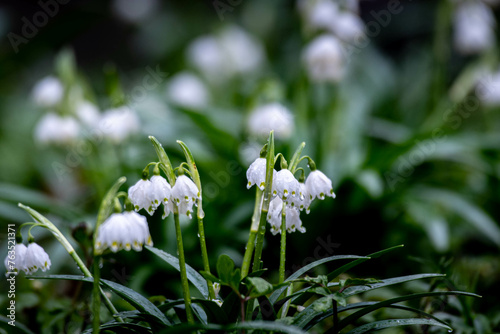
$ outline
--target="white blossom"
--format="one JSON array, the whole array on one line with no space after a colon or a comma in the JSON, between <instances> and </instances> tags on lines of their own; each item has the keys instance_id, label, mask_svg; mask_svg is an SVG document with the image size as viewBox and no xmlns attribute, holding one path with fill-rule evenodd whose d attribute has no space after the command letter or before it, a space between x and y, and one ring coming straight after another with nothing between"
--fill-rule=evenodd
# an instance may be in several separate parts
<instances>
[{"instance_id":1,"label":"white blossom","mask_svg":"<svg viewBox=\"0 0 500 334\"><path fill-rule=\"evenodd\" d=\"M101 117L99 110L94 104L88 101L82 101L77 104L75 111L78 118L82 123L88 127L93 128L98 125Z\"/></svg>"},{"instance_id":2,"label":"white blossom","mask_svg":"<svg viewBox=\"0 0 500 334\"><path fill-rule=\"evenodd\" d=\"M150 196L152 203L156 209L162 202L164 205L168 204L171 194L172 189L170 185L165 178L159 175L154 175L151 179Z\"/></svg>"},{"instance_id":3,"label":"white blossom","mask_svg":"<svg viewBox=\"0 0 500 334\"><path fill-rule=\"evenodd\" d=\"M313 170L308 176L306 180L305 184L309 193L309 197L311 201L316 197L322 200L325 198L325 195L330 197L335 198L335 195L333 191L332 182L325 174L318 170Z\"/></svg>"},{"instance_id":4,"label":"white blossom","mask_svg":"<svg viewBox=\"0 0 500 334\"><path fill-rule=\"evenodd\" d=\"M339 13L331 23L329 28L331 32L335 34L340 39L347 42L356 41L357 38L364 36L364 31L365 27L364 23L359 16L353 13L347 11L343 11Z\"/></svg>"},{"instance_id":5,"label":"white blossom","mask_svg":"<svg viewBox=\"0 0 500 334\"><path fill-rule=\"evenodd\" d=\"M281 233L283 202L279 197L275 197L270 203L267 220L271 226L271 231L273 235ZM302 225L300 218L300 213L298 210L287 205L285 205L285 219L286 229L289 233L297 231L297 230L302 233L305 233L305 229Z\"/></svg>"},{"instance_id":6,"label":"white blossom","mask_svg":"<svg viewBox=\"0 0 500 334\"><path fill-rule=\"evenodd\" d=\"M102 133L113 141L117 143L121 142L130 135L139 131L140 127L140 123L137 115L133 110L126 106L123 106L118 108L110 109L104 112L99 123L99 129Z\"/></svg>"},{"instance_id":7,"label":"white blossom","mask_svg":"<svg viewBox=\"0 0 500 334\"><path fill-rule=\"evenodd\" d=\"M248 169L246 174L248 181L247 185L247 189L248 189L255 184L261 189L259 190L264 190L265 186L266 176L266 158L258 158L250 165Z\"/></svg>"},{"instance_id":8,"label":"white blossom","mask_svg":"<svg viewBox=\"0 0 500 334\"><path fill-rule=\"evenodd\" d=\"M195 183L188 177L184 175L178 176L174 185L172 188L171 196L172 200L178 207L180 214L183 214L191 218L192 208L193 205L196 204L196 200L200 198L200 193Z\"/></svg>"},{"instance_id":9,"label":"white blossom","mask_svg":"<svg viewBox=\"0 0 500 334\"><path fill-rule=\"evenodd\" d=\"M337 82L343 77L345 64L341 43L335 36L326 34L316 38L307 45L303 52L303 60L305 64L306 70L311 81L316 82Z\"/></svg>"},{"instance_id":10,"label":"white blossom","mask_svg":"<svg viewBox=\"0 0 500 334\"><path fill-rule=\"evenodd\" d=\"M4 264L7 272L17 274L22 270L27 271L25 264L25 260L26 256L27 248L24 244L18 242L15 246L11 254L10 250L4 261Z\"/></svg>"},{"instance_id":11,"label":"white blossom","mask_svg":"<svg viewBox=\"0 0 500 334\"><path fill-rule=\"evenodd\" d=\"M173 103L182 107L197 109L203 109L209 104L209 93L204 83L195 75L187 72L183 72L176 75L171 79L167 86L166 92L167 96Z\"/></svg>"},{"instance_id":12,"label":"white blossom","mask_svg":"<svg viewBox=\"0 0 500 334\"><path fill-rule=\"evenodd\" d=\"M113 12L123 20L132 23L139 23L147 19L153 15L158 6L158 0L142 0L139 2L135 0L114 0L112 8L113 8Z\"/></svg>"},{"instance_id":13,"label":"white blossom","mask_svg":"<svg viewBox=\"0 0 500 334\"><path fill-rule=\"evenodd\" d=\"M478 81L476 85L476 95L481 101L483 103L488 106L496 106L500 105L500 70L495 72L486 74L487 73L480 73Z\"/></svg>"},{"instance_id":14,"label":"white blossom","mask_svg":"<svg viewBox=\"0 0 500 334\"><path fill-rule=\"evenodd\" d=\"M134 206L136 212L141 209L145 209L151 216L153 214L158 205L155 205L152 193L152 182L148 180L141 179L134 185L128 189L128 197Z\"/></svg>"},{"instance_id":15,"label":"white blossom","mask_svg":"<svg viewBox=\"0 0 500 334\"><path fill-rule=\"evenodd\" d=\"M310 207L311 201L309 193L306 186L304 182L299 182L299 196L291 197L287 198L286 203L292 207L297 209L301 211L305 209L307 214L308 213L310 212Z\"/></svg>"},{"instance_id":16,"label":"white blossom","mask_svg":"<svg viewBox=\"0 0 500 334\"><path fill-rule=\"evenodd\" d=\"M60 116L54 113L47 113L40 119L35 128L34 133L34 137L36 141L42 144L53 143L59 144L70 143L78 138L80 131L80 126L76 119L70 116Z\"/></svg>"},{"instance_id":17,"label":"white blossom","mask_svg":"<svg viewBox=\"0 0 500 334\"><path fill-rule=\"evenodd\" d=\"M276 173L273 179L273 195L278 195L281 199L286 200L290 196L299 196L300 188L299 183L292 173L287 169L282 169Z\"/></svg>"},{"instance_id":18,"label":"white blossom","mask_svg":"<svg viewBox=\"0 0 500 334\"><path fill-rule=\"evenodd\" d=\"M33 99L38 106L47 107L53 107L61 101L64 94L64 88L60 80L53 76L49 76L42 79L36 83L33 89L32 93Z\"/></svg>"},{"instance_id":19,"label":"white blossom","mask_svg":"<svg viewBox=\"0 0 500 334\"><path fill-rule=\"evenodd\" d=\"M49 269L50 269L51 263L50 259L48 255L41 246L31 241L28 246L25 254L24 265L24 269L27 274L31 274L35 272L40 269L44 272Z\"/></svg>"},{"instance_id":20,"label":"white blossom","mask_svg":"<svg viewBox=\"0 0 500 334\"><path fill-rule=\"evenodd\" d=\"M146 218L143 216L133 211L126 211L122 213L114 213L99 226L95 248L100 252L101 252L108 248L113 252L116 252L122 249L129 250L133 249L141 252L143 245L153 246L153 245Z\"/></svg>"},{"instance_id":21,"label":"white blossom","mask_svg":"<svg viewBox=\"0 0 500 334\"><path fill-rule=\"evenodd\" d=\"M454 16L454 42L457 49L464 54L476 54L491 48L495 42L495 32L494 30L496 22L492 10L486 5L477 1L467 1L458 4Z\"/></svg>"},{"instance_id":22,"label":"white blossom","mask_svg":"<svg viewBox=\"0 0 500 334\"><path fill-rule=\"evenodd\" d=\"M262 105L254 109L250 114L248 121L248 128L250 133L255 136L263 137L267 137L270 131L274 130L275 138L286 139L290 137L294 130L294 123L292 113L285 107L278 103L271 103Z\"/></svg>"}]
</instances>

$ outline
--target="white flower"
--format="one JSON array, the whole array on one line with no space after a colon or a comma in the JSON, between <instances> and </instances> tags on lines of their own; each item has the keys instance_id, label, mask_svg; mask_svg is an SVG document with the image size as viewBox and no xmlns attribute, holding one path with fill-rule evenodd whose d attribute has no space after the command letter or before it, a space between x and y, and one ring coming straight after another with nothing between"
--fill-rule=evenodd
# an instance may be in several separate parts
<instances>
[{"instance_id":1,"label":"white flower","mask_svg":"<svg viewBox=\"0 0 500 334\"><path fill-rule=\"evenodd\" d=\"M134 23L139 23L145 20L150 17L154 13L158 6L158 0L143 0L139 2L132 0L115 0L113 3L113 12L122 19L129 22Z\"/></svg>"},{"instance_id":2,"label":"white flower","mask_svg":"<svg viewBox=\"0 0 500 334\"><path fill-rule=\"evenodd\" d=\"M330 31L334 33L340 39L347 42L354 41L359 37L364 36L364 32L365 26L363 22L360 17L350 12L344 11L339 13L332 21L330 25Z\"/></svg>"},{"instance_id":3,"label":"white flower","mask_svg":"<svg viewBox=\"0 0 500 334\"><path fill-rule=\"evenodd\" d=\"M328 0L321 0L323 1L318 1L309 8L307 15L307 22L312 28L317 29L329 29L332 23L336 18L338 14L339 9L338 4L332 1Z\"/></svg>"},{"instance_id":4,"label":"white flower","mask_svg":"<svg viewBox=\"0 0 500 334\"><path fill-rule=\"evenodd\" d=\"M282 169L276 173L273 179L273 195L277 195L281 198L285 200L290 196L299 196L300 188L299 183L292 173L287 169Z\"/></svg>"},{"instance_id":5,"label":"white flower","mask_svg":"<svg viewBox=\"0 0 500 334\"><path fill-rule=\"evenodd\" d=\"M188 177L184 175L178 176L174 185L172 188L171 197L173 202L178 206L180 214L184 214L190 218L191 218L192 206L196 203L196 199L200 199L200 193L197 187L193 181Z\"/></svg>"},{"instance_id":6,"label":"white flower","mask_svg":"<svg viewBox=\"0 0 500 334\"><path fill-rule=\"evenodd\" d=\"M62 117L54 113L48 113L42 117L37 124L34 131L34 136L36 141L42 144L51 143L68 143L74 141L79 135L80 127L76 119L70 116Z\"/></svg>"},{"instance_id":7,"label":"white flower","mask_svg":"<svg viewBox=\"0 0 500 334\"><path fill-rule=\"evenodd\" d=\"M6 271L12 273L17 274L22 270L27 271L25 264L25 261L27 248L24 244L20 243L15 245L13 254L9 252L7 256L4 261Z\"/></svg>"},{"instance_id":8,"label":"white flower","mask_svg":"<svg viewBox=\"0 0 500 334\"><path fill-rule=\"evenodd\" d=\"M152 182L148 180L141 179L134 185L128 189L128 197L134 206L135 211L138 211L143 208L151 215L152 215L157 207L157 204L155 207L154 200L152 194Z\"/></svg>"},{"instance_id":9,"label":"white flower","mask_svg":"<svg viewBox=\"0 0 500 334\"><path fill-rule=\"evenodd\" d=\"M49 269L50 269L51 263L50 259L48 255L41 246L33 242L28 245L25 256L24 265L26 273L31 274L35 272L40 269L44 272Z\"/></svg>"},{"instance_id":10,"label":"white flower","mask_svg":"<svg viewBox=\"0 0 500 334\"><path fill-rule=\"evenodd\" d=\"M269 103L255 108L251 113L248 120L248 128L250 133L255 136L263 137L267 137L270 131L274 130L276 138L286 139L290 137L294 130L294 126L293 117L290 111L282 105L278 103Z\"/></svg>"},{"instance_id":11,"label":"white flower","mask_svg":"<svg viewBox=\"0 0 500 334\"><path fill-rule=\"evenodd\" d=\"M492 73L479 75L479 78L477 83L475 92L477 97L481 100L481 102L488 106L496 106L500 105L500 71Z\"/></svg>"},{"instance_id":12,"label":"white flower","mask_svg":"<svg viewBox=\"0 0 500 334\"><path fill-rule=\"evenodd\" d=\"M491 48L495 42L495 33L494 29L495 25L495 19L492 10L487 6L480 2L467 1L457 5L456 11L454 17L454 42L457 49L464 54L473 54L481 52Z\"/></svg>"},{"instance_id":13,"label":"white flower","mask_svg":"<svg viewBox=\"0 0 500 334\"><path fill-rule=\"evenodd\" d=\"M136 113L126 106L123 106L118 108L108 110L104 112L99 123L99 129L102 133L113 141L118 143L123 141L128 136L139 131L140 127L140 123Z\"/></svg>"},{"instance_id":14,"label":"white flower","mask_svg":"<svg viewBox=\"0 0 500 334\"><path fill-rule=\"evenodd\" d=\"M229 74L228 69L224 64L224 57L223 50L221 49L217 40L214 36L203 36L195 39L188 47L187 54L188 62L206 76L209 80L219 81L222 79L226 79Z\"/></svg>"},{"instance_id":15,"label":"white flower","mask_svg":"<svg viewBox=\"0 0 500 334\"><path fill-rule=\"evenodd\" d=\"M133 249L137 251L141 251L144 244L151 246L153 245L146 218L143 216L133 211L128 211L121 213L114 213L99 226L95 247L97 251L101 252L108 248L113 252L116 252L122 249L128 250Z\"/></svg>"},{"instance_id":16,"label":"white flower","mask_svg":"<svg viewBox=\"0 0 500 334\"><path fill-rule=\"evenodd\" d=\"M309 175L306 180L305 184L309 193L309 197L311 201L316 197L322 200L325 198L325 195L330 197L335 198L335 194L334 194L331 180L324 174L318 170L313 170Z\"/></svg>"},{"instance_id":17,"label":"white flower","mask_svg":"<svg viewBox=\"0 0 500 334\"><path fill-rule=\"evenodd\" d=\"M159 175L154 175L151 179L150 197L152 201L152 204L157 208L162 202L165 206L169 201L172 189L170 185L165 178Z\"/></svg>"},{"instance_id":18,"label":"white flower","mask_svg":"<svg viewBox=\"0 0 500 334\"><path fill-rule=\"evenodd\" d=\"M338 39L332 35L321 35L313 40L303 51L303 60L310 80L314 82L336 82L343 78L345 65L344 62L342 47Z\"/></svg>"},{"instance_id":19,"label":"white flower","mask_svg":"<svg viewBox=\"0 0 500 334\"><path fill-rule=\"evenodd\" d=\"M271 231L273 235L281 233L283 202L279 197L275 197L270 203L267 219L271 226ZM302 225L300 218L300 212L296 209L286 205L285 208L285 220L287 232L291 233L297 230L302 233L305 233L306 229Z\"/></svg>"},{"instance_id":20,"label":"white flower","mask_svg":"<svg viewBox=\"0 0 500 334\"><path fill-rule=\"evenodd\" d=\"M248 180L247 187L248 190L252 185L256 184L260 189L260 190L264 190L265 186L266 172L266 158L258 158L252 163L248 169L246 175Z\"/></svg>"},{"instance_id":21,"label":"white flower","mask_svg":"<svg viewBox=\"0 0 500 334\"><path fill-rule=\"evenodd\" d=\"M64 93L64 89L62 83L56 78L52 76L49 76L44 78L37 82L33 89L32 94L34 102L37 104L44 107L51 107L59 103L62 98Z\"/></svg>"},{"instance_id":22,"label":"white flower","mask_svg":"<svg viewBox=\"0 0 500 334\"><path fill-rule=\"evenodd\" d=\"M287 198L286 203L288 205L301 211L305 209L307 214L308 213L310 212L310 207L311 201L309 193L305 184L306 183L299 182L299 196L291 197Z\"/></svg>"},{"instance_id":23,"label":"white flower","mask_svg":"<svg viewBox=\"0 0 500 334\"><path fill-rule=\"evenodd\" d=\"M184 72L176 75L169 82L167 87L166 94L170 101L182 107L197 109L202 109L206 107L209 102L209 93L204 83L194 74Z\"/></svg>"},{"instance_id":24,"label":"white flower","mask_svg":"<svg viewBox=\"0 0 500 334\"><path fill-rule=\"evenodd\" d=\"M85 125L91 128L95 127L99 122L101 116L99 110L93 103L87 101L83 101L78 103L75 110L77 116L80 121Z\"/></svg>"}]
</instances>

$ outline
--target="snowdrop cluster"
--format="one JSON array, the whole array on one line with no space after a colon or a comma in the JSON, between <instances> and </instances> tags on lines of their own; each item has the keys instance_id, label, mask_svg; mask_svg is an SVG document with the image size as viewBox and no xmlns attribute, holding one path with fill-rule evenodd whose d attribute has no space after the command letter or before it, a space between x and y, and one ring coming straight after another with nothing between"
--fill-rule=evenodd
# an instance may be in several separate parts
<instances>
[{"instance_id":1,"label":"snowdrop cluster","mask_svg":"<svg viewBox=\"0 0 500 334\"><path fill-rule=\"evenodd\" d=\"M263 137L267 137L270 131L274 130L276 138L285 139L290 137L294 129L294 123L292 114L288 108L278 103L274 102L259 106L252 110L249 116L248 123L248 129L251 135L259 138Z\"/></svg>"},{"instance_id":2,"label":"snowdrop cluster","mask_svg":"<svg viewBox=\"0 0 500 334\"><path fill-rule=\"evenodd\" d=\"M357 13L359 5L357 0L344 1L324 0L299 0L298 7L303 19L306 30L313 34L320 33L320 35L313 38L305 48L302 55L303 62L309 78L314 82L338 82L344 75L345 61L344 48L343 43L351 43L362 37L366 37L364 31L365 27L363 22Z\"/></svg>"},{"instance_id":3,"label":"snowdrop cluster","mask_svg":"<svg viewBox=\"0 0 500 334\"><path fill-rule=\"evenodd\" d=\"M26 274L33 274L40 269L44 272L50 269L51 263L50 258L43 248L34 242L30 242L27 247L21 243L16 244L13 254L8 254L4 261L7 272L16 274L24 270Z\"/></svg>"},{"instance_id":4,"label":"snowdrop cluster","mask_svg":"<svg viewBox=\"0 0 500 334\"><path fill-rule=\"evenodd\" d=\"M141 251L144 244L145 245L152 246L153 245L146 218L143 216L133 211L126 211L121 213L114 213L109 217L99 226L96 239L95 246L96 251L101 252L108 248L113 252L117 252L123 249L128 251L132 249L136 251Z\"/></svg>"},{"instance_id":5,"label":"snowdrop cluster","mask_svg":"<svg viewBox=\"0 0 500 334\"><path fill-rule=\"evenodd\" d=\"M492 10L488 5L492 1L461 0L457 0L455 5L454 18L454 43L457 50L461 53L467 55L481 53L492 48L495 43L495 32L496 24L495 17Z\"/></svg>"},{"instance_id":6,"label":"snowdrop cluster","mask_svg":"<svg viewBox=\"0 0 500 334\"><path fill-rule=\"evenodd\" d=\"M210 99L208 90L202 80L192 73L186 72L181 72L170 79L166 91L167 98L174 104L182 107L199 110L207 106Z\"/></svg>"},{"instance_id":7,"label":"snowdrop cluster","mask_svg":"<svg viewBox=\"0 0 500 334\"><path fill-rule=\"evenodd\" d=\"M288 232L293 232L298 231L302 233L306 231L300 219L300 211L306 210L306 214L310 212L310 206L312 201L316 198L323 200L327 195L335 199L331 180L320 171L311 166L312 170L304 182L299 182L289 169L283 168L279 171L273 170L273 177L272 192L273 198L270 203L267 220L271 226L271 232L275 235L281 232L281 226L283 210L285 210L285 216L286 228ZM247 171L247 188L251 187L255 184L259 189L264 190L266 183L266 159L262 158L257 158L250 166Z\"/></svg>"},{"instance_id":8,"label":"snowdrop cluster","mask_svg":"<svg viewBox=\"0 0 500 334\"><path fill-rule=\"evenodd\" d=\"M191 179L184 175L178 176L173 187L168 183L166 179L159 175L155 175L149 180L140 180L133 186L129 188L128 193L129 198L134 206L134 210L137 211L144 208L151 216L162 203L164 207L163 219L173 210L173 204L176 204L180 213L192 218L192 207L196 204L196 200L200 198L200 193L197 187Z\"/></svg>"}]
</instances>

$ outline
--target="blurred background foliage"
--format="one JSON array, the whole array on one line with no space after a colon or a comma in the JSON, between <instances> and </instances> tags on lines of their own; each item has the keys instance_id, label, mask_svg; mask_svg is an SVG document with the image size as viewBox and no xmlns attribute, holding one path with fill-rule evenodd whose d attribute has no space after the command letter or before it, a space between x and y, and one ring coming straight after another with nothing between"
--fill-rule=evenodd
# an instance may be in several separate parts
<instances>
[{"instance_id":1,"label":"blurred background foliage","mask_svg":"<svg viewBox=\"0 0 500 334\"><path fill-rule=\"evenodd\" d=\"M314 34L307 30L295 1L220 1L227 6L223 12L216 2L132 1L74 1L58 6L58 12L15 52L7 33L21 34L25 17L30 19L42 9L36 1L13 1L0 3L0 214L2 225L25 222L29 218L16 206L19 201L44 213L67 234L86 233L92 228L102 195L121 174L128 177L127 187L135 183L145 165L156 157L147 135L154 135L166 148L174 164L182 163L182 152L174 140L181 139L190 147L197 162L204 189L205 226L211 263L223 252L240 264L253 208L254 190L246 190L246 169L266 140L248 128L251 111L257 106L278 101L294 115L287 134L277 140L277 151L288 157L302 140L307 143L304 152L316 160L319 168L333 180L336 199L316 202L310 214L301 216L308 233L290 235L287 266L296 269L316 257L337 254L364 255L386 247L404 243L406 247L357 269L352 275L381 278L424 272L448 273L446 284L483 295L482 299L462 303L452 298L430 307L449 319L460 333L500 333L500 309L497 298L500 293L500 210L500 126L499 107L482 101L475 94L477 68L498 68L498 52L496 46L478 55L462 54L453 46L453 1L400 1L401 10L362 47L346 44L343 64L347 72L339 83L315 83L308 79L301 53ZM139 116L139 130L120 142L87 134L72 143L44 145L35 139L34 130L45 111L30 98L35 83L49 75L58 77L65 86L79 87L84 97L102 111L125 103ZM88 315L89 288L74 282L29 281L17 279L18 320L38 333L78 332ZM102 275L148 295L180 296L178 274L146 252L122 252L104 258ZM192 64L188 54L194 39L207 35L222 36L231 27L245 31L254 39L252 59L243 54L236 55L246 64L261 56L258 66L233 75L219 70L211 77ZM192 106L176 102L171 83L178 73L187 71L197 76L206 87L206 96ZM44 231L34 230L35 237L51 256L53 273L77 273L76 267L60 245ZM176 254L173 221L162 221L159 213L148 219L155 246ZM202 268L195 223L183 221L187 262L196 269ZM364 23L378 22L373 14L387 9L386 1L360 1L359 14ZM268 234L263 259L266 267L276 270L279 256L278 237ZM141 95L133 94L151 72L162 73L156 85ZM499 83L485 81L484 86L500 95ZM371 293L374 300L395 292L387 290ZM4 226L0 254L6 254L6 230ZM6 294L0 296L2 310L8 301ZM422 332L416 327L405 332Z\"/></svg>"}]
</instances>

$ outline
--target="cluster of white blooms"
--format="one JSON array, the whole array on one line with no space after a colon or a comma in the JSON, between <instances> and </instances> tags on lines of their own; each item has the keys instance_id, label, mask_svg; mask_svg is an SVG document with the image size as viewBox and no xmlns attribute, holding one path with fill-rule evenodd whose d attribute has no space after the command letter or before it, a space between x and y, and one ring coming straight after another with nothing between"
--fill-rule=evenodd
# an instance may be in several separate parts
<instances>
[{"instance_id":1,"label":"cluster of white blooms","mask_svg":"<svg viewBox=\"0 0 500 334\"><path fill-rule=\"evenodd\" d=\"M132 134L139 132L140 128L140 122L136 113L130 108L126 106L121 106L121 107L109 109L103 112L98 124L98 128L95 130L116 143L120 143Z\"/></svg>"},{"instance_id":2,"label":"cluster of white blooms","mask_svg":"<svg viewBox=\"0 0 500 334\"><path fill-rule=\"evenodd\" d=\"M200 193L197 187L191 179L183 174L178 177L173 187L160 175L155 175L149 180L140 180L133 186L129 188L128 193L129 198L134 206L135 212L141 209L145 209L151 216L162 203L164 207L164 219L173 209L174 202L178 207L179 213L192 218L192 207L196 204L196 200L200 198Z\"/></svg>"},{"instance_id":3,"label":"cluster of white blooms","mask_svg":"<svg viewBox=\"0 0 500 334\"><path fill-rule=\"evenodd\" d=\"M495 17L492 10L487 4L480 1L461 0L457 2L454 14L454 44L458 51L467 55L480 53L490 49L495 45L495 30L496 24Z\"/></svg>"},{"instance_id":4,"label":"cluster of white blooms","mask_svg":"<svg viewBox=\"0 0 500 334\"><path fill-rule=\"evenodd\" d=\"M23 270L27 274L31 274L40 269L44 272L50 269L51 263L50 259L48 255L41 246L33 242L30 242L27 247L23 243L16 244L13 254L8 254L4 262L7 272L16 274Z\"/></svg>"},{"instance_id":5,"label":"cluster of white blooms","mask_svg":"<svg viewBox=\"0 0 500 334\"><path fill-rule=\"evenodd\" d=\"M153 245L146 218L138 213L131 211L126 211L121 213L114 213L103 222L99 227L96 239L95 249L99 252L101 252L108 248L113 252L116 252L123 249L128 251L132 249L136 251L141 251L144 244L145 245L152 246Z\"/></svg>"},{"instance_id":6,"label":"cluster of white blooms","mask_svg":"<svg viewBox=\"0 0 500 334\"><path fill-rule=\"evenodd\" d=\"M219 34L215 35L202 36L196 39L189 45L187 53L188 62L198 70L210 81L220 83L239 75L246 75L251 74L260 68L264 62L265 57L263 48L261 44L258 40L242 29L236 26L226 26Z\"/></svg>"},{"instance_id":7,"label":"cluster of white blooms","mask_svg":"<svg viewBox=\"0 0 500 334\"><path fill-rule=\"evenodd\" d=\"M277 172L273 169L273 177L272 192L273 198L270 203L267 219L271 226L271 231L274 235L281 232L281 226L283 207L285 207L285 216L286 228L288 232L293 232L298 231L304 233L305 229L302 225L300 218L300 211L305 210L309 214L311 202L316 198L323 200L327 196L335 198L331 180L320 171L314 168L306 178L305 183L299 182L291 172L287 169L282 169ZM247 189L255 184L263 191L265 187L266 167L266 159L262 158L257 158L250 166L247 171Z\"/></svg>"},{"instance_id":8,"label":"cluster of white blooms","mask_svg":"<svg viewBox=\"0 0 500 334\"><path fill-rule=\"evenodd\" d=\"M302 15L306 28L313 33L320 32L321 34L313 39L306 47L303 52L302 58L309 78L314 82L337 82L342 79L344 73L345 63L343 47L343 43L351 43L357 39L365 36L365 27L363 22L357 13L359 5L357 0L342 1L326 0L300 0L298 3L299 10Z\"/></svg>"},{"instance_id":9,"label":"cluster of white blooms","mask_svg":"<svg viewBox=\"0 0 500 334\"><path fill-rule=\"evenodd\" d=\"M181 72L170 79L166 91L167 98L173 103L179 106L199 110L205 108L209 102L210 99L208 90L202 80L192 73L186 72Z\"/></svg>"},{"instance_id":10,"label":"cluster of white blooms","mask_svg":"<svg viewBox=\"0 0 500 334\"><path fill-rule=\"evenodd\" d=\"M73 142L78 138L80 130L80 125L74 117L68 116L62 116L51 112L46 114L40 119L35 128L34 133L35 140L40 144L59 143L68 143Z\"/></svg>"},{"instance_id":11,"label":"cluster of white blooms","mask_svg":"<svg viewBox=\"0 0 500 334\"><path fill-rule=\"evenodd\" d=\"M293 117L289 109L282 105L274 102L259 106L250 112L248 123L248 129L251 134L257 137L267 137L270 131L274 130L276 138L285 139L289 138L293 132L294 128L294 124Z\"/></svg>"}]
</instances>

